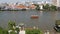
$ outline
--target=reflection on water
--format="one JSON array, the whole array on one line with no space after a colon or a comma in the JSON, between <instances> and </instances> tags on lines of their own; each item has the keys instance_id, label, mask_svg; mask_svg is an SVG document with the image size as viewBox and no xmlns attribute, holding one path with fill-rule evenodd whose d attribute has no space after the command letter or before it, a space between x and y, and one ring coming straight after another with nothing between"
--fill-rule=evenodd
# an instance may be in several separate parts
<instances>
[{"instance_id":1,"label":"reflection on water","mask_svg":"<svg viewBox=\"0 0 60 34\"><path fill-rule=\"evenodd\" d=\"M43 11L38 12L40 13L40 16L43 16Z\"/></svg>"},{"instance_id":2,"label":"reflection on water","mask_svg":"<svg viewBox=\"0 0 60 34\"><path fill-rule=\"evenodd\" d=\"M24 23L26 26L24 27L31 27L36 26L40 28L41 29L46 29L50 30L54 27L55 21L56 20L60 19L60 12L56 11L52 12L53 11L3 11L5 12L1 12L0 15L0 26L6 27L9 20L16 21L16 24ZM33 19L29 18L32 16L30 15L38 15L39 17L39 19Z\"/></svg>"}]
</instances>

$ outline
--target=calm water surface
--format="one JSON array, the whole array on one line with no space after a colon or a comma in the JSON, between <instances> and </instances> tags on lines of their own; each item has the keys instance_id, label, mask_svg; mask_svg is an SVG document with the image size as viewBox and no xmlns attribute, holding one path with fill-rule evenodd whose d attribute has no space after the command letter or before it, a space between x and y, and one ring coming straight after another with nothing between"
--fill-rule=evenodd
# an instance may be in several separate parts
<instances>
[{"instance_id":1,"label":"calm water surface","mask_svg":"<svg viewBox=\"0 0 60 34\"><path fill-rule=\"evenodd\" d=\"M55 20L59 20L60 18L60 12L58 11L53 11L55 12L49 11L3 11L5 12L1 12L0 15L0 26L7 28L6 27L9 20L14 21L16 21L16 24L24 23L25 25L25 27L31 27L35 26L41 28L39 29L43 29L48 30L46 29L50 30L53 29L55 22ZM39 17L39 19L33 19L29 18L32 16L30 15L38 15Z\"/></svg>"}]
</instances>

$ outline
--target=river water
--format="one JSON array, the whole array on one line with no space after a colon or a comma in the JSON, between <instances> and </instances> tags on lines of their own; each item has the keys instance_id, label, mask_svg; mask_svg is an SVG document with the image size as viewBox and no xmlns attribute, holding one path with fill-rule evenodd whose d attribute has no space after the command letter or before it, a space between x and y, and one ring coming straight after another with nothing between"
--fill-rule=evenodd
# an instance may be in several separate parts
<instances>
[{"instance_id":1,"label":"river water","mask_svg":"<svg viewBox=\"0 0 60 34\"><path fill-rule=\"evenodd\" d=\"M59 20L60 18L60 12L58 11L38 11L32 10L30 11L6 11L0 12L0 26L4 27L5 28L6 28L9 20L14 21L15 21L17 25L21 23L24 23L25 25L25 27L31 27L35 26L41 28L39 29L52 30L55 24L55 20ZM31 15L38 15L40 17L37 19L31 19Z\"/></svg>"}]
</instances>

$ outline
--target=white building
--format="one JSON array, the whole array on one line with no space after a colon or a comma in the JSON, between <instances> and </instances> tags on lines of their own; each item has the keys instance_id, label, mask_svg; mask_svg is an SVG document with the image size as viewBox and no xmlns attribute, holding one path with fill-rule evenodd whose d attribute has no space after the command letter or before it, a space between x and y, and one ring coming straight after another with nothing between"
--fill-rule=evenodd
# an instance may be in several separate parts
<instances>
[{"instance_id":1,"label":"white building","mask_svg":"<svg viewBox=\"0 0 60 34\"><path fill-rule=\"evenodd\" d=\"M57 7L60 7L60 0L57 0Z\"/></svg>"},{"instance_id":2,"label":"white building","mask_svg":"<svg viewBox=\"0 0 60 34\"><path fill-rule=\"evenodd\" d=\"M43 5L41 5L40 7L41 11L43 9Z\"/></svg>"},{"instance_id":3,"label":"white building","mask_svg":"<svg viewBox=\"0 0 60 34\"><path fill-rule=\"evenodd\" d=\"M43 5L41 3L39 6L42 11L43 9Z\"/></svg>"}]
</instances>

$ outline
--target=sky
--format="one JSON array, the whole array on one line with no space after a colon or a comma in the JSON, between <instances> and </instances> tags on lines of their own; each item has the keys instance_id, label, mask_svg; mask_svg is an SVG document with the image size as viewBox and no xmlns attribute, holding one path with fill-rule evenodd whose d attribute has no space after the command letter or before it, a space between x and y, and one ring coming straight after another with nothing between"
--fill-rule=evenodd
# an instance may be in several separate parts
<instances>
[{"instance_id":1,"label":"sky","mask_svg":"<svg viewBox=\"0 0 60 34\"><path fill-rule=\"evenodd\" d=\"M50 3L50 0L0 0L0 3L5 3L5 2L9 3L10 2L14 3L19 2L31 1L49 1Z\"/></svg>"}]
</instances>

